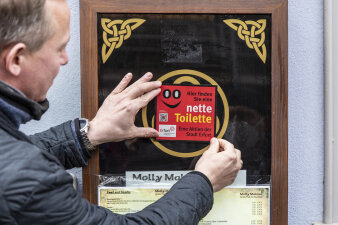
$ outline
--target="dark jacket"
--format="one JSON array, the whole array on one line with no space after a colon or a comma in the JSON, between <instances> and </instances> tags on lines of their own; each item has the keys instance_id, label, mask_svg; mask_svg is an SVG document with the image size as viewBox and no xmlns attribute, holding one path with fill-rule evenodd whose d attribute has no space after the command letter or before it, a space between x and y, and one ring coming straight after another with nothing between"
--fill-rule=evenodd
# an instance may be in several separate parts
<instances>
[{"instance_id":1,"label":"dark jacket","mask_svg":"<svg viewBox=\"0 0 338 225\"><path fill-rule=\"evenodd\" d=\"M23 224L27 225L48 224L120 224L152 224L156 225L167 224L185 225L196 224L208 213L212 206L213 200L212 188L208 179L202 174L194 172L188 174L178 181L164 197L137 213L122 215L115 214L109 210L92 204L83 198L74 190L72 178L64 169L86 165L87 161L86 154L81 153L71 129L70 121L41 133L28 137L18 131L6 109L0 107L1 116L0 133L0 224ZM0 90L0 99L10 102L6 96L1 96Z\"/></svg>"}]
</instances>

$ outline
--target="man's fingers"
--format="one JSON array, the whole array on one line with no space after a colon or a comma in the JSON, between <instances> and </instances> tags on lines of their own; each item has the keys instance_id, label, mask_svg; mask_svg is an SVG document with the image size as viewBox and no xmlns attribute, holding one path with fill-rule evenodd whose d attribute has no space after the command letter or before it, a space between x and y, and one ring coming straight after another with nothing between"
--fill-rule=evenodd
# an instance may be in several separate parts
<instances>
[{"instance_id":1,"label":"man's fingers","mask_svg":"<svg viewBox=\"0 0 338 225\"><path fill-rule=\"evenodd\" d=\"M141 96L145 93L153 91L153 90L161 87L162 83L159 81L151 81L153 82L148 82L141 84L140 84L136 86L128 92L128 98L133 99L137 98Z\"/></svg>"},{"instance_id":2,"label":"man's fingers","mask_svg":"<svg viewBox=\"0 0 338 225\"><path fill-rule=\"evenodd\" d=\"M238 161L239 160L241 160L241 151L237 149L235 149Z\"/></svg>"},{"instance_id":3,"label":"man's fingers","mask_svg":"<svg viewBox=\"0 0 338 225\"><path fill-rule=\"evenodd\" d=\"M237 157L237 163L239 164L240 168L238 169L241 169L243 165L243 161L241 159L241 151L240 151L237 149L235 149Z\"/></svg>"},{"instance_id":4,"label":"man's fingers","mask_svg":"<svg viewBox=\"0 0 338 225\"><path fill-rule=\"evenodd\" d=\"M216 153L219 152L219 140L218 142L217 138L213 137L210 141L210 146L208 150L209 151Z\"/></svg>"},{"instance_id":5,"label":"man's fingers","mask_svg":"<svg viewBox=\"0 0 338 225\"><path fill-rule=\"evenodd\" d=\"M244 168L243 167L243 162L244 161L240 160L240 169Z\"/></svg>"},{"instance_id":6,"label":"man's fingers","mask_svg":"<svg viewBox=\"0 0 338 225\"><path fill-rule=\"evenodd\" d=\"M223 139L218 139L220 144L221 151L229 150L230 151L234 152L234 145L231 143Z\"/></svg>"},{"instance_id":7,"label":"man's fingers","mask_svg":"<svg viewBox=\"0 0 338 225\"><path fill-rule=\"evenodd\" d=\"M130 91L134 89L135 89L135 87L139 84L141 84L149 81L153 78L153 74L149 72L146 73L140 78L131 85L125 90Z\"/></svg>"},{"instance_id":8,"label":"man's fingers","mask_svg":"<svg viewBox=\"0 0 338 225\"><path fill-rule=\"evenodd\" d=\"M159 135L158 131L152 128L148 127L136 127L133 132L134 132L134 135L132 136L136 137L143 138L158 137Z\"/></svg>"},{"instance_id":9,"label":"man's fingers","mask_svg":"<svg viewBox=\"0 0 338 225\"><path fill-rule=\"evenodd\" d=\"M134 100L137 108L140 109L144 107L153 99L162 91L160 90L162 89L158 88L156 89L155 89L151 91L146 93L138 98Z\"/></svg>"},{"instance_id":10,"label":"man's fingers","mask_svg":"<svg viewBox=\"0 0 338 225\"><path fill-rule=\"evenodd\" d=\"M127 74L126 74L122 80L120 82L115 88L112 92L113 93L110 93L114 95L119 93L121 92L125 89L132 79L132 75L133 74L129 73Z\"/></svg>"},{"instance_id":11,"label":"man's fingers","mask_svg":"<svg viewBox=\"0 0 338 225\"><path fill-rule=\"evenodd\" d=\"M233 144L223 139L219 139L220 145L220 151L223 151L220 153L226 155L231 158L230 159L232 162L236 167L239 162L241 155L240 151L239 151L236 149L235 149Z\"/></svg>"}]
</instances>

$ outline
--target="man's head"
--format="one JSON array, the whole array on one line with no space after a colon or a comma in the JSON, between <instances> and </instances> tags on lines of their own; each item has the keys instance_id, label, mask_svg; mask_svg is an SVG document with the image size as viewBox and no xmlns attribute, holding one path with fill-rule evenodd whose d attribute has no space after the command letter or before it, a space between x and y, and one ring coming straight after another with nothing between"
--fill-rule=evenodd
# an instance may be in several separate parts
<instances>
[{"instance_id":1,"label":"man's head","mask_svg":"<svg viewBox=\"0 0 338 225\"><path fill-rule=\"evenodd\" d=\"M69 22L70 12L66 0L0 0L0 79L21 91L28 97L36 101L41 101L45 99L48 90L52 84L55 77L59 71L60 66L68 63L68 57L65 48L69 38Z\"/></svg>"},{"instance_id":2,"label":"man's head","mask_svg":"<svg viewBox=\"0 0 338 225\"><path fill-rule=\"evenodd\" d=\"M28 49L32 51L39 49L41 46L50 35L51 27L48 26L48 21L47 16L45 12L45 0L0 0L0 52L9 45L15 43L22 42L26 44Z\"/></svg>"}]
</instances>

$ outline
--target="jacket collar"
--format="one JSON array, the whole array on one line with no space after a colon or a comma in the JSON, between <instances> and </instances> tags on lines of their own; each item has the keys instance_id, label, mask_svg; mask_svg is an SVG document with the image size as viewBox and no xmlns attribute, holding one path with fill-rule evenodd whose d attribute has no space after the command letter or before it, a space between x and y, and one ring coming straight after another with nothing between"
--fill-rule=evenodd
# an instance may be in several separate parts
<instances>
[{"instance_id":1,"label":"jacket collar","mask_svg":"<svg viewBox=\"0 0 338 225\"><path fill-rule=\"evenodd\" d=\"M32 100L28 98L22 93L4 82L0 81L0 109L13 123L17 128L21 124L28 122L31 119L39 120L43 114L49 107L49 103L47 99L39 103Z\"/></svg>"}]
</instances>

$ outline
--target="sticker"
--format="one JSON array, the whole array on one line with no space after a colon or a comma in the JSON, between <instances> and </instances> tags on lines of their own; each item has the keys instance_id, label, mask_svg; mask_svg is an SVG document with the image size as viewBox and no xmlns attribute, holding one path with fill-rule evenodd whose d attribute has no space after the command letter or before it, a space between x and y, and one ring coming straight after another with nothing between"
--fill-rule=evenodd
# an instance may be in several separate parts
<instances>
[{"instance_id":1,"label":"sticker","mask_svg":"<svg viewBox=\"0 0 338 225\"><path fill-rule=\"evenodd\" d=\"M217 104L217 113L215 117L216 122L215 131L215 137L219 138L223 138L227 128L229 119L229 108L227 98L224 92L221 87L213 78L208 75L198 71L187 69L178 70L172 71L156 79L164 83L178 85L184 85L189 84L197 86L201 86L206 85L216 86ZM150 138L150 140L157 148L165 153L175 157L180 157L184 158L189 157L195 157L200 155L209 148L208 142L196 149L195 148L191 149L174 148L168 141L162 141L155 138ZM155 124L155 121L158 115L153 113L148 113L148 108L146 105L142 110L142 122L144 127L150 127L158 129Z\"/></svg>"},{"instance_id":2,"label":"sticker","mask_svg":"<svg viewBox=\"0 0 338 225\"><path fill-rule=\"evenodd\" d=\"M210 141L211 138L215 136L215 106L216 86L171 85L162 85L161 92L157 97L156 104L156 110L157 114L156 121L156 127L159 132L159 136L156 140L174 140L197 141Z\"/></svg>"}]
</instances>

